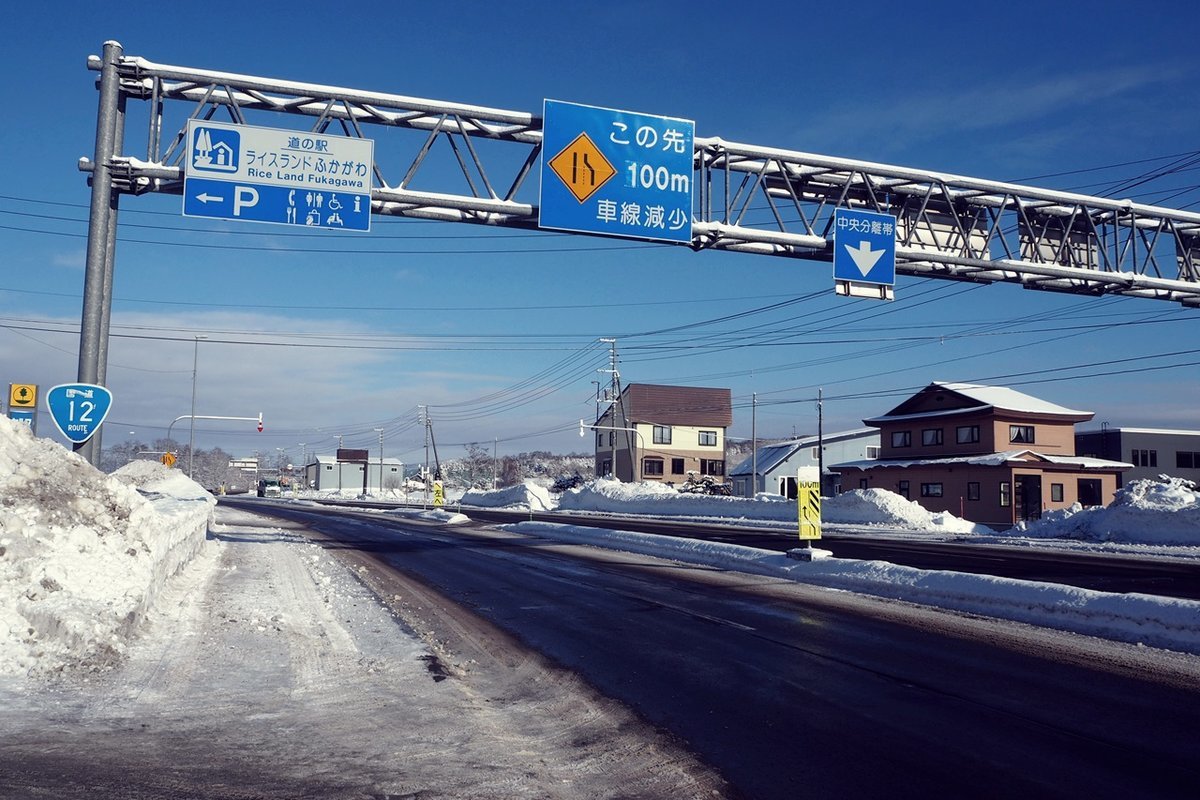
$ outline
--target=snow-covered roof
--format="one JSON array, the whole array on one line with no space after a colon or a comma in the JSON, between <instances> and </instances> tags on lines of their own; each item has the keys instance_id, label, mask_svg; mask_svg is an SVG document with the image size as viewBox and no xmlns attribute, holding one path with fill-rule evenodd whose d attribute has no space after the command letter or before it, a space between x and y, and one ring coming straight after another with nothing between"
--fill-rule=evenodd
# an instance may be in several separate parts
<instances>
[{"instance_id":1,"label":"snow-covered roof","mask_svg":"<svg viewBox=\"0 0 1200 800\"><path fill-rule=\"evenodd\" d=\"M770 445L758 448L757 455L757 467L759 474L767 473L779 466L799 450L805 446L802 441L797 440ZM741 462L729 472L729 476L750 475L755 469L753 454Z\"/></svg>"},{"instance_id":2,"label":"snow-covered roof","mask_svg":"<svg viewBox=\"0 0 1200 800\"><path fill-rule=\"evenodd\" d=\"M820 435L814 435L758 447L758 474L767 473L776 468L798 451L807 447L816 447L819 443L828 444L859 438L878 438L879 432L874 428L861 428ZM730 476L750 475L754 472L753 453L726 474Z\"/></svg>"},{"instance_id":3,"label":"snow-covered roof","mask_svg":"<svg viewBox=\"0 0 1200 800\"><path fill-rule=\"evenodd\" d=\"M1033 456L1035 460L1047 462L1052 464L1072 466L1087 470L1112 469L1125 470L1133 468L1133 464L1083 456L1058 456L1041 453L1026 449L976 455L933 458L870 460L858 460L831 465L829 469L867 469L881 467L900 467L931 466L957 464L967 464L981 466L1000 466L1008 463L1026 460L1024 456Z\"/></svg>"},{"instance_id":4,"label":"snow-covered roof","mask_svg":"<svg viewBox=\"0 0 1200 800\"><path fill-rule=\"evenodd\" d=\"M1072 416L1090 419L1094 412L1072 409L1005 387L935 381L921 392L926 392L933 388L943 389L979 404L973 407L905 414L888 414L864 420L868 424L909 419L970 413L993 409L1033 414L1046 414ZM905 407L908 401L892 411Z\"/></svg>"}]
</instances>

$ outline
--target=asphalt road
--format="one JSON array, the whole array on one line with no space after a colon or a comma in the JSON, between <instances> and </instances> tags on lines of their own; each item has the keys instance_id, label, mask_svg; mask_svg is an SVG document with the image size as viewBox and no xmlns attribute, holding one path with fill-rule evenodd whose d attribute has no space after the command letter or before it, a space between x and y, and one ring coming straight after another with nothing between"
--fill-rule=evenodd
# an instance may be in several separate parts
<instances>
[{"instance_id":1,"label":"asphalt road","mask_svg":"<svg viewBox=\"0 0 1200 800\"><path fill-rule=\"evenodd\" d=\"M1043 582L1050 582L1115 593L1135 592L1200 600L1200 562L1180 559L1130 557L1112 554L1069 552L968 542L922 541L872 536L868 534L840 535L831 532L821 539L818 546L832 550L837 557L867 560L879 560L920 569L956 571ZM797 536L772 529L638 517L577 514L558 512L531 515L537 520L724 542L783 552L798 546ZM474 520L507 523L530 519L530 513L472 508L466 511ZM340 502L331 505L385 508L396 504Z\"/></svg>"},{"instance_id":2,"label":"asphalt road","mask_svg":"<svg viewBox=\"0 0 1200 800\"><path fill-rule=\"evenodd\" d=\"M1003 797L1176 798L1200 796L1200 742L1193 733L1200 711L1200 678L1195 659L965 617L769 579L484 530L440 529L389 519L348 518L251 500L247 507L299 521L321 532L332 549L369 557L381 571L396 570L418 579L463 613L484 618L548 659L580 675L604 695L627 704L647 721L674 735L749 798L848 797Z\"/></svg>"}]
</instances>

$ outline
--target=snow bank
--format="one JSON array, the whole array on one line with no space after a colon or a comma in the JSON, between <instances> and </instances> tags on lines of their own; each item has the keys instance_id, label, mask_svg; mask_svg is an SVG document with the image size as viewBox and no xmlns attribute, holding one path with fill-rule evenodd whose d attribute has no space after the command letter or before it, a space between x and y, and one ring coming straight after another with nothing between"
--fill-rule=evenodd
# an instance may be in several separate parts
<instances>
[{"instance_id":1,"label":"snow bank","mask_svg":"<svg viewBox=\"0 0 1200 800\"><path fill-rule=\"evenodd\" d=\"M578 489L569 490L562 495L557 508L562 510L700 518L718 518L797 523L797 509L794 501L781 497L762 494L753 499L748 498L680 493L665 485L654 483L623 483L612 480L596 480ZM945 513L931 513L919 505L880 488L847 492L822 501L822 521L827 524L872 525L940 533L973 533L991 530Z\"/></svg>"},{"instance_id":2,"label":"snow bank","mask_svg":"<svg viewBox=\"0 0 1200 800\"><path fill-rule=\"evenodd\" d=\"M1200 496L1193 482L1161 475L1160 480L1137 480L1118 490L1113 503L1106 507L1083 508L1078 504L1064 510L1046 513L1038 520L1021 523L1004 535L1018 534L1033 538L1064 538L1098 542L1121 542L1163 545L1200 545Z\"/></svg>"},{"instance_id":3,"label":"snow bank","mask_svg":"<svg viewBox=\"0 0 1200 800\"><path fill-rule=\"evenodd\" d=\"M459 502L463 505L485 508L518 508L535 510L550 510L556 506L547 488L531 481L525 481L523 484L498 490L486 490L470 489L463 494Z\"/></svg>"},{"instance_id":4,"label":"snow bank","mask_svg":"<svg viewBox=\"0 0 1200 800\"><path fill-rule=\"evenodd\" d=\"M890 491L875 488L846 492L835 497L822 499L822 521L834 524L878 525L899 528L950 533L977 533L992 532L989 528L959 518L947 512L930 512L918 504Z\"/></svg>"},{"instance_id":5,"label":"snow bank","mask_svg":"<svg viewBox=\"0 0 1200 800\"><path fill-rule=\"evenodd\" d=\"M624 531L602 531L587 527L540 522L524 522L504 527L508 530L579 544L586 544L732 570L789 579L809 584L989 616L1051 628L1185 652L1200 654L1200 602L1139 594L1114 594L1061 585L945 571L924 570L882 562L845 559L821 559L809 562L793 560L780 553L725 543L701 541Z\"/></svg>"},{"instance_id":6,"label":"snow bank","mask_svg":"<svg viewBox=\"0 0 1200 800\"><path fill-rule=\"evenodd\" d=\"M203 545L216 500L191 479L156 462L135 461L112 475L104 475L80 457L48 439L35 438L27 426L0 417L0 673L47 672L80 663L100 664L120 653L160 589Z\"/></svg>"}]
</instances>

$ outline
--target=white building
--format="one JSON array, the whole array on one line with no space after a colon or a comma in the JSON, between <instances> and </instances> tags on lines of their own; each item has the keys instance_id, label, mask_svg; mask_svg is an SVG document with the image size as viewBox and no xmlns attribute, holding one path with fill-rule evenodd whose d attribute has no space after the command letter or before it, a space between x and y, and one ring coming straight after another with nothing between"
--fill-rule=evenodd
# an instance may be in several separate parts
<instances>
[{"instance_id":1,"label":"white building","mask_svg":"<svg viewBox=\"0 0 1200 800\"><path fill-rule=\"evenodd\" d=\"M820 448L824 451L823 461L826 471L822 481L822 495L834 496L841 490L837 482L840 476L829 471L829 465L843 461L878 458L880 450L880 433L872 427L848 431L830 433L821 437L811 436L759 447L756 460L753 454L734 467L729 476L736 496L751 497L758 492L766 492L792 498L796 498L796 475L799 467L817 467L822 462ZM753 477L757 460L757 482Z\"/></svg>"},{"instance_id":2,"label":"white building","mask_svg":"<svg viewBox=\"0 0 1200 800\"><path fill-rule=\"evenodd\" d=\"M367 493L391 489L400 489L402 486L404 463L396 459L386 458L381 461L377 457L365 463L359 462L339 462L335 456L317 455L304 466L305 483L308 489L330 491L344 489L356 490L360 492L364 491L364 466L366 479L365 488Z\"/></svg>"}]
</instances>

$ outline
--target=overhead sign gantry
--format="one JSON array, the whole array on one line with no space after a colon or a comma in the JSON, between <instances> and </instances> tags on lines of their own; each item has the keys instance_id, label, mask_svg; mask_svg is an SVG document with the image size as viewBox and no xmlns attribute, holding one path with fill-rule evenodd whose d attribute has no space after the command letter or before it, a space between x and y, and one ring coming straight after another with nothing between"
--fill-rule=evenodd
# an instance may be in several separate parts
<instances>
[{"instance_id":1,"label":"overhead sign gantry","mask_svg":"<svg viewBox=\"0 0 1200 800\"><path fill-rule=\"evenodd\" d=\"M701 250L716 249L827 263L837 258L835 222L839 212L870 212L894 217L894 275L1019 284L1025 287L1088 295L1117 294L1200 306L1200 214L1132 202L724 140L670 132L672 151L645 158L634 135L621 157L610 157L603 133L589 133L594 122L608 131L608 144L646 123L662 139L682 120L601 109L586 112L570 109L580 124L557 127L549 104L544 115L385 93L169 65L124 55L120 43L110 41L87 65L101 74L95 157L80 161L80 169L91 173L92 188L78 381L103 384L117 212L121 195L150 192L185 193L185 182L202 178L188 154L193 130L252 125L374 142L370 157L356 155L356 163L369 163L369 190L355 192L370 201L369 214L536 229L543 227L653 239ZM626 180L634 189L665 193L648 203L671 214L666 199L690 197L689 218L660 226L619 227L599 205L608 186ZM236 183L258 192L229 200L228 219L283 214L283 224L308 224L308 207L290 212L288 188L266 181ZM123 152L135 115L128 101L141 101L146 134L140 156ZM548 200L547 190L568 192L590 220L562 219L558 200ZM191 208L216 194L204 188L184 203ZM593 152L603 155L613 172L606 181ZM627 202L640 208L650 195L635 194ZM326 218L319 227L339 227Z\"/></svg>"}]
</instances>

